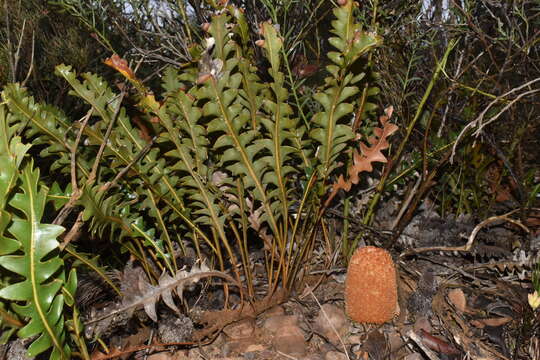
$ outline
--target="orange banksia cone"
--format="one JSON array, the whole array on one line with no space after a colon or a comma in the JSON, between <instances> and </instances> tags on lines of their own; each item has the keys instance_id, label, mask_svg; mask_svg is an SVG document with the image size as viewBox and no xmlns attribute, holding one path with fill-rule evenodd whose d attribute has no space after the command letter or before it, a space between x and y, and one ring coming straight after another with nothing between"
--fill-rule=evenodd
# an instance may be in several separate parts
<instances>
[{"instance_id":1,"label":"orange banksia cone","mask_svg":"<svg viewBox=\"0 0 540 360\"><path fill-rule=\"evenodd\" d=\"M380 324L391 320L396 313L397 307L397 284L395 267L392 259L389 253L383 249L371 246L357 249L350 261L345 282L345 302L347 315L354 321L362 323L375 323Z\"/></svg>"}]
</instances>

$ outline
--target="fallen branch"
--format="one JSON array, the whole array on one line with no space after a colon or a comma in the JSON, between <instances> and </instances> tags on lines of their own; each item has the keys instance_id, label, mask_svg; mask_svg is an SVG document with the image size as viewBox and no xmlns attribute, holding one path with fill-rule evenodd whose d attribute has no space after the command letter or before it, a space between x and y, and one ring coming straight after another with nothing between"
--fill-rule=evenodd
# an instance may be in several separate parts
<instances>
[{"instance_id":1,"label":"fallen branch","mask_svg":"<svg viewBox=\"0 0 540 360\"><path fill-rule=\"evenodd\" d=\"M529 234L530 230L518 220L513 219L508 216L518 211L518 208L505 214L488 218L483 221L477 225L475 227L471 233L466 244L462 246L452 247L437 246L431 247L426 247L411 249L406 251L399 256L403 257L424 252L437 251L458 251L467 252L471 250L473 244L477 234L483 228L492 223L499 221L506 221L514 224L520 227Z\"/></svg>"}]
</instances>

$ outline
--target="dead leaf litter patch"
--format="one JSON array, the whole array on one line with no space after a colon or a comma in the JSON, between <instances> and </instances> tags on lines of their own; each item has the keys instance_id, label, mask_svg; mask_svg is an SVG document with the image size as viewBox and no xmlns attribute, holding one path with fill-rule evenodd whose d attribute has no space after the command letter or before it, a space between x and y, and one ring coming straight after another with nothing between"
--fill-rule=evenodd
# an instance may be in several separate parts
<instances>
[{"instance_id":1,"label":"dead leaf litter patch","mask_svg":"<svg viewBox=\"0 0 540 360\"><path fill-rule=\"evenodd\" d=\"M442 217L427 208L415 216L389 251L396 265L398 302L394 318L383 324L362 324L352 321L346 314L345 296L346 268L337 262L323 268L324 261L313 261L320 267L307 275L303 291L293 294L277 293L250 305L239 306L241 300L233 295L229 296L229 309L223 309L224 293L218 285L199 293L199 303L186 304L186 314L177 314L171 306L162 306L156 326L141 309L136 311L137 325L129 337L119 332L110 340L111 347L108 355L96 349L93 360L112 358L115 354L124 359L178 360L183 359L300 359L304 360L363 359L540 359L540 328L538 311L533 311L526 300L530 290L530 271L537 258L540 240L537 235L524 234L521 228L501 217L486 223L480 230L471 217ZM375 239L373 230L362 242L382 246L385 235ZM203 304L202 298L212 293L223 301L214 301L213 308ZM528 244L529 251L513 247L515 243ZM379 226L384 227L384 219L380 216ZM328 255L321 251L320 257Z\"/></svg>"},{"instance_id":2,"label":"dead leaf litter patch","mask_svg":"<svg viewBox=\"0 0 540 360\"><path fill-rule=\"evenodd\" d=\"M313 261L319 267L306 276L303 290L292 294L277 291L274 295L243 306L232 281L226 301L221 281L195 283L199 280L214 275L202 266L195 266L174 278L162 278L157 286L151 286L144 278L144 272L131 262L117 277L124 294L124 299L83 306L87 336L95 338L92 360L101 360L114 358L160 360L202 359L245 360L270 359L324 360L341 359L540 359L540 325L538 311L533 311L528 303L530 265L535 263L540 241L538 236L526 235L516 226L499 219L478 231L473 242L469 239L476 226L470 217L442 217L426 209L413 218L389 252L396 266L398 302L395 314L391 320L379 325L355 323L346 315L345 292L346 268L336 261L331 266L321 267L324 261ZM382 246L385 235L375 239L373 230L362 242ZM5 356L9 359L22 359L13 344ZM511 248L516 242L528 244L529 252ZM173 299L172 290L183 295L183 300ZM373 298L374 305L369 307L371 311L377 308L377 298ZM462 250L466 244L471 245L467 252ZM362 282L361 274L355 281Z\"/></svg>"}]
</instances>

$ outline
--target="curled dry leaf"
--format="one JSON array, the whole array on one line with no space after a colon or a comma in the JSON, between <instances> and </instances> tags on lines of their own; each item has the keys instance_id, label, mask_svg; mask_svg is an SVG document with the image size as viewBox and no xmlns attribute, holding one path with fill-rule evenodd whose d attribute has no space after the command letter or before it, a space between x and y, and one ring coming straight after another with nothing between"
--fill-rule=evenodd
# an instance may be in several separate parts
<instances>
[{"instance_id":1,"label":"curled dry leaf","mask_svg":"<svg viewBox=\"0 0 540 360\"><path fill-rule=\"evenodd\" d=\"M205 53L202 57L200 63L200 69L197 80L197 84L201 84L205 82L212 77L218 79L222 77L223 61L220 59L212 59L209 53Z\"/></svg>"},{"instance_id":2,"label":"curled dry leaf","mask_svg":"<svg viewBox=\"0 0 540 360\"><path fill-rule=\"evenodd\" d=\"M231 212L238 211L239 208L237 204L238 200L237 196L231 192L231 186L226 182L229 177L226 172L220 171L216 171L212 173L211 179L211 183L215 186L222 192L221 196L227 200L231 204L226 208ZM249 201L249 199L246 200Z\"/></svg>"},{"instance_id":3,"label":"curled dry leaf","mask_svg":"<svg viewBox=\"0 0 540 360\"><path fill-rule=\"evenodd\" d=\"M104 63L119 72L135 86L139 93L139 97L137 106L144 114L150 110L155 111L161 107L162 103L156 100L155 96L149 88L144 85L142 81L135 76L135 74L128 65L127 61L116 54L115 54L105 60ZM125 89L125 83L118 88L121 90Z\"/></svg>"},{"instance_id":4,"label":"curled dry leaf","mask_svg":"<svg viewBox=\"0 0 540 360\"><path fill-rule=\"evenodd\" d=\"M181 299L184 287L197 282L204 277L219 276L234 282L234 280L227 275L216 271L210 271L204 263L200 267L194 266L191 271L179 270L174 277L164 273L160 278L157 286L152 285L146 281L143 277L139 277L138 282L138 286L135 290L135 294L130 294L128 302L122 302L123 307L133 309L142 305L145 311L152 320L157 322L157 316L155 306L160 297L167 306L179 314L179 310L176 306L173 300L173 292Z\"/></svg>"},{"instance_id":5,"label":"curled dry leaf","mask_svg":"<svg viewBox=\"0 0 540 360\"><path fill-rule=\"evenodd\" d=\"M205 82L212 77L212 75L208 73L203 73L205 74L200 74L196 82L197 84L201 84Z\"/></svg>"},{"instance_id":6,"label":"curled dry leaf","mask_svg":"<svg viewBox=\"0 0 540 360\"><path fill-rule=\"evenodd\" d=\"M130 69L126 60L121 58L118 54L114 54L109 58L108 58L103 62L107 65L111 67L119 72L123 75L130 80L135 81L136 79L134 72Z\"/></svg>"},{"instance_id":7,"label":"curled dry leaf","mask_svg":"<svg viewBox=\"0 0 540 360\"><path fill-rule=\"evenodd\" d=\"M164 302L169 308L178 313L179 311L173 300L173 292L181 299L184 287L197 282L202 278L207 277L220 277L232 283L238 284L230 275L217 271L210 271L206 265L202 264L201 266L193 266L190 271L180 270L173 277L164 273L160 278L157 285L151 285L140 268L136 268L126 267L127 273L123 275L126 283L122 285L123 298L121 303L109 313L87 322L86 325L98 322L117 314L124 312L131 313L138 308L143 307L148 316L153 320L157 322L157 315L155 307L158 300L162 298Z\"/></svg>"},{"instance_id":8,"label":"curled dry leaf","mask_svg":"<svg viewBox=\"0 0 540 360\"><path fill-rule=\"evenodd\" d=\"M309 64L307 58L303 55L298 55L295 60L295 64L292 70L293 73L296 77L301 78L308 77L312 75L318 71L320 67L316 64Z\"/></svg>"},{"instance_id":9,"label":"curled dry leaf","mask_svg":"<svg viewBox=\"0 0 540 360\"><path fill-rule=\"evenodd\" d=\"M387 138L399 129L395 124L390 123L389 120L393 112L393 107L390 107L385 110L385 114L379 118L382 128L378 127L374 128L374 136L369 137L367 141L371 146L359 141L360 153L356 148L353 153L353 163L348 172L349 179L345 180L343 176L339 176L337 183L334 184L333 188L338 190L343 188L346 192L350 190L353 184L358 184L359 180L359 174L364 171L369 172L373 171L372 162L380 162L385 163L388 161L381 151L387 149L389 145Z\"/></svg>"},{"instance_id":10,"label":"curled dry leaf","mask_svg":"<svg viewBox=\"0 0 540 360\"><path fill-rule=\"evenodd\" d=\"M388 137L398 130L398 126L389 122L393 112L393 107L391 106L385 109L385 115L380 116L379 120L383 128L377 127L373 129L374 136L369 137L367 141L369 145L359 141L360 152L356 149L353 150L353 162L347 172L348 177L347 179L341 174L332 187L332 192L326 202L327 205L335 196L340 189L342 189L348 192L352 186L358 184L360 179L359 174L362 172L369 172L373 171L372 162L379 162L386 163L387 159L381 152L389 147Z\"/></svg>"},{"instance_id":11,"label":"curled dry leaf","mask_svg":"<svg viewBox=\"0 0 540 360\"><path fill-rule=\"evenodd\" d=\"M211 176L211 180L212 184L218 187L222 186L228 177L227 173L226 173L222 171L214 171ZM227 189L223 189L219 188L222 190L226 190Z\"/></svg>"},{"instance_id":12,"label":"curled dry leaf","mask_svg":"<svg viewBox=\"0 0 540 360\"><path fill-rule=\"evenodd\" d=\"M318 65L314 64L305 64L297 67L293 70L293 71L297 77L301 78L308 77L314 74L318 71L319 67Z\"/></svg>"},{"instance_id":13,"label":"curled dry leaf","mask_svg":"<svg viewBox=\"0 0 540 360\"><path fill-rule=\"evenodd\" d=\"M448 299L451 304L453 304L456 309L461 312L466 312L467 308L467 303L465 295L461 289L453 289L448 292Z\"/></svg>"},{"instance_id":14,"label":"curled dry leaf","mask_svg":"<svg viewBox=\"0 0 540 360\"><path fill-rule=\"evenodd\" d=\"M455 355L460 354L460 351L450 344L443 340L430 334L423 330L420 330L420 336L423 343L429 348L440 353L448 355Z\"/></svg>"},{"instance_id":15,"label":"curled dry leaf","mask_svg":"<svg viewBox=\"0 0 540 360\"><path fill-rule=\"evenodd\" d=\"M496 327L501 326L511 321L513 319L510 317L499 317L495 318L491 318L483 319L472 320L471 323L474 326L478 328L484 328L485 326Z\"/></svg>"}]
</instances>

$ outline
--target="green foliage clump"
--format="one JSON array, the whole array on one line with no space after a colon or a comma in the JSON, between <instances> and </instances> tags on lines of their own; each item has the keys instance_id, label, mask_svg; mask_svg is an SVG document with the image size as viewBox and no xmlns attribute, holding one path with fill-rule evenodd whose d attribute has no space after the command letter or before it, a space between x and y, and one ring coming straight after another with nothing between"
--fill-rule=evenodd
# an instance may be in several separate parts
<instances>
[{"instance_id":1,"label":"green foliage clump","mask_svg":"<svg viewBox=\"0 0 540 360\"><path fill-rule=\"evenodd\" d=\"M11 272L10 281L0 289L0 298L10 303L2 319L14 319L15 315L28 322L18 330L17 335L21 338L37 337L28 348L28 355L34 357L52 347L51 359L69 359L71 350L67 340L67 332L65 324L66 309L73 305L77 279L75 271L67 272L60 254L57 237L64 231L63 227L42 222L49 191L40 180L39 171L24 157L31 146L22 143L21 138L15 135L20 125L12 115L7 113L5 105L0 105L0 147L1 151L0 160L1 165L0 172L0 266ZM8 323L2 323L4 328Z\"/></svg>"},{"instance_id":2,"label":"green foliage clump","mask_svg":"<svg viewBox=\"0 0 540 360\"><path fill-rule=\"evenodd\" d=\"M240 264L250 284L248 248L255 234L268 252L267 272L271 290L279 285L291 289L303 262L309 256L323 209L321 204L332 183L331 176L339 169L339 160L354 134L351 125L359 82L366 74L357 70L360 59L381 41L377 35L363 31L353 18L354 3L350 2L334 10L333 33L330 43L338 50L329 53L328 76L321 88L312 95L321 110L307 115L313 120L306 125L290 104L292 93L283 71L283 40L275 26L269 23L261 23L259 44L269 64L269 82L263 82L236 39L241 39L240 28L230 23L234 18L226 11L213 17L198 68L192 65L181 71L170 69L164 75L164 93L160 104L120 62L112 66L122 71L138 90L140 117L155 134L149 145L122 105L124 93L115 94L99 76L83 73L81 81L69 66L58 66L57 71L72 87L71 93L91 106L88 115L97 118L91 125L71 124L48 107L35 104L24 91L12 85L3 92L4 98L12 111L29 122L28 134L46 146L43 155L57 155L52 168L67 169L77 132L81 132L85 145L77 147L76 178L81 187L80 202L83 207L83 218L96 233L113 237L143 262L149 261L141 250L150 251L161 267L173 272L175 266L174 239L180 234L182 240L190 238L200 252L200 241L217 256L219 266L224 267L226 260ZM126 168L132 175L113 180ZM113 182L118 187L104 186Z\"/></svg>"},{"instance_id":3,"label":"green foliage clump","mask_svg":"<svg viewBox=\"0 0 540 360\"><path fill-rule=\"evenodd\" d=\"M226 7L213 16L203 43L194 53L200 56L188 66L167 69L163 74L163 93L156 97L117 54L105 62L124 75L127 81L116 92L99 76L89 73L77 74L70 65L58 65L55 72L70 85L70 93L87 105L87 115L75 122L57 108L36 102L23 87L13 83L5 87L2 97L14 122L25 125L18 130L41 148L41 156L51 161L50 170L69 179L73 192L63 212L79 211L77 219L86 224L91 235L107 239L137 259L154 282L160 277L160 272L178 273L177 257L191 247L201 257L209 257L221 271L230 268L238 281L245 284L244 299L257 301L250 252L253 246L263 248L267 281L266 294L272 296L279 288L288 293L299 285L314 250L329 196L337 176L345 174L342 164L347 163L353 139L358 137L352 123L357 122L360 87L366 74L364 57L382 41L376 34L364 31L354 20L355 3L349 1L335 9L330 44L336 49L329 53L324 82L302 96L305 103L300 103L292 80L282 37L277 26L268 22L260 24L258 45L268 65L266 69L256 67L252 52L245 48L245 24L239 23L235 6ZM61 325L63 298L53 299L55 327L48 334L60 339L54 343L55 352L66 351L64 334ZM60 276L53 284L56 292L64 282L71 295L75 283ZM370 172L372 163L386 160L377 149L377 158L361 158ZM61 258L56 258L46 275L47 280L61 265ZM58 247L51 229L46 255ZM369 140L370 146L385 139L391 132L383 132ZM83 258L73 246L64 249L79 260ZM314 106L303 106L309 100ZM363 153L369 146L361 146Z\"/></svg>"}]
</instances>

